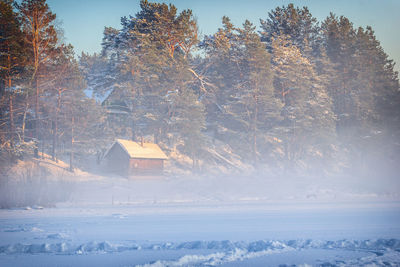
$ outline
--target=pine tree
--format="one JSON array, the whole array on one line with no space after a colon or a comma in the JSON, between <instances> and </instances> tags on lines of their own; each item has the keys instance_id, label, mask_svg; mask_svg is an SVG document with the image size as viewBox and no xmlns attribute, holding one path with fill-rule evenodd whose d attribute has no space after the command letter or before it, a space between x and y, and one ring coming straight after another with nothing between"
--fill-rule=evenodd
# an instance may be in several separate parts
<instances>
[{"instance_id":1,"label":"pine tree","mask_svg":"<svg viewBox=\"0 0 400 267\"><path fill-rule=\"evenodd\" d=\"M330 60L326 53L325 48L321 46L319 55L313 59L314 68L318 79L314 85L312 91L312 98L315 102L312 103L315 105L310 105L310 114L313 119L313 130L311 134L314 138L315 142L314 144L317 150L320 151L326 161L324 162L334 162L335 158L335 150L337 150L337 141L336 127L337 117L334 111L334 105L333 100L330 94L330 89L337 87L338 79L334 64Z\"/></svg>"},{"instance_id":2,"label":"pine tree","mask_svg":"<svg viewBox=\"0 0 400 267\"><path fill-rule=\"evenodd\" d=\"M46 97L42 102L45 109L47 109L47 114L51 114L49 119L44 120L43 125L46 121L49 125L48 129L48 139L52 139L51 154L53 160L57 160L56 156L59 139L59 128L60 114L62 111L64 99L64 95L69 94L72 89L73 91L76 85L76 80L79 79L80 74L74 61L73 47L70 45L62 45L56 55L54 55L52 62L46 65L46 73L49 73L47 77L51 82L48 85ZM79 99L74 100L79 102Z\"/></svg>"},{"instance_id":3,"label":"pine tree","mask_svg":"<svg viewBox=\"0 0 400 267\"><path fill-rule=\"evenodd\" d=\"M87 86L88 93L97 98L103 100L111 91L116 82L115 74L113 69L107 58L103 56L96 53L91 55L86 53L82 53L79 58L80 71L82 72L82 75L84 75Z\"/></svg>"},{"instance_id":4,"label":"pine tree","mask_svg":"<svg viewBox=\"0 0 400 267\"><path fill-rule=\"evenodd\" d=\"M191 57L191 51L197 41L197 27L190 10L185 10L178 14L175 6L166 4L152 3L144 0L140 2L141 10L135 17L123 18L122 23L123 28L119 31L106 28L103 43L103 54L107 56L116 71L116 76L121 84L117 89L127 92L122 94L129 95L131 100L132 116L137 134L153 134L156 142L166 137L174 107L168 100L169 92L187 90L194 78L190 71L189 61ZM182 76L182 66L186 66L184 72Z\"/></svg>"},{"instance_id":5,"label":"pine tree","mask_svg":"<svg viewBox=\"0 0 400 267\"><path fill-rule=\"evenodd\" d=\"M294 167L299 160L304 160L310 156L319 156L323 153L328 152L321 146L328 145L333 141L329 137L335 123L335 117L332 111L331 99L326 90L326 81L324 79L324 72L319 74L315 72L315 63L304 57L299 48L291 44L287 36L277 36L273 41L273 56L272 61L276 75L274 81L276 93L282 99L284 106L282 110L283 122L280 128L282 136L284 136L283 144L284 146L285 159L290 166Z\"/></svg>"},{"instance_id":6,"label":"pine tree","mask_svg":"<svg viewBox=\"0 0 400 267\"><path fill-rule=\"evenodd\" d=\"M24 46L23 36L20 27L20 22L17 15L13 9L13 1L7 1L9 0L0 2L0 77L2 82L0 86L0 93L1 103L8 104L0 107L1 117L5 119L8 116L8 129L2 127L2 132L8 132L7 138L12 147L17 136L17 130L15 124L15 107L23 103L16 102L16 100L21 100L22 96L23 90L17 89L17 87L21 88L21 84L23 77L27 72L25 67L26 63L26 50ZM2 125L5 125L3 121Z\"/></svg>"},{"instance_id":7,"label":"pine tree","mask_svg":"<svg viewBox=\"0 0 400 267\"><path fill-rule=\"evenodd\" d=\"M260 20L262 29L261 33L263 41L267 43L267 46L271 52L274 37L280 35L286 35L293 45L300 49L303 53L306 47L309 46L317 53L320 45L319 33L320 29L317 20L310 12L307 7L300 8L296 7L292 4L288 4L287 6L278 7L268 13L268 20Z\"/></svg>"},{"instance_id":8,"label":"pine tree","mask_svg":"<svg viewBox=\"0 0 400 267\"><path fill-rule=\"evenodd\" d=\"M33 82L34 92L35 127L35 137L39 138L39 125L40 121L39 117L40 109L40 105L39 96L43 93L40 87L40 79L44 74L42 71L44 65L48 63L53 55L57 45L57 34L54 23L56 15L51 12L45 0L23 0L20 4L16 4L17 9L18 9L22 25L22 29L25 37L25 41L29 44L30 48L32 62L31 63L33 71L31 82Z\"/></svg>"},{"instance_id":9,"label":"pine tree","mask_svg":"<svg viewBox=\"0 0 400 267\"><path fill-rule=\"evenodd\" d=\"M208 78L215 87L215 102L209 105L209 113L216 114L209 117L209 125L216 125L217 137L228 143L236 152L256 166L260 163L265 163L267 158L260 156L267 154L271 147L271 141L274 135L272 130L279 118L280 101L274 97L274 91L272 81L272 70L270 64L270 56L261 42L259 35L255 32L255 28L249 21L245 21L242 28L235 28L228 17L223 17L223 27L214 35L205 39L202 45L207 53L205 59L207 68L205 72Z\"/></svg>"},{"instance_id":10,"label":"pine tree","mask_svg":"<svg viewBox=\"0 0 400 267\"><path fill-rule=\"evenodd\" d=\"M242 67L243 75L241 83L235 88L238 99L237 103L244 106L244 110L236 115L242 119L247 125L248 141L251 151L253 164L257 165L259 161L265 153L270 145L267 140L273 139L271 130L276 126L277 122L280 118L279 113L281 106L281 102L274 97L274 89L272 81L273 73L270 63L270 55L265 51L265 46L261 43L259 35L255 33L255 28L248 20L243 25L243 29L238 29L239 34L238 38L244 49L240 63Z\"/></svg>"},{"instance_id":11,"label":"pine tree","mask_svg":"<svg viewBox=\"0 0 400 267\"><path fill-rule=\"evenodd\" d=\"M377 40L371 27L354 29L353 25L345 16L338 17L332 14L322 23L323 41L330 61L333 65L335 81L329 88L329 93L332 97L335 113L338 119L337 128L339 140L346 148L352 162L351 167L357 171L368 169L365 154L373 155L388 155L389 147L393 147L390 143L391 127L383 121L390 120L392 125L399 125L391 119L398 118L397 109L392 105L396 102L399 86L397 73L393 70L394 64L385 53ZM365 152L366 150L374 151L374 153Z\"/></svg>"},{"instance_id":12,"label":"pine tree","mask_svg":"<svg viewBox=\"0 0 400 267\"><path fill-rule=\"evenodd\" d=\"M107 137L107 131L104 130L105 121L101 106L93 98L89 98L85 93L86 85L84 77L81 72L78 63L74 58L72 46L62 46L62 51L54 60L51 72L55 76L52 85L52 89L48 91L46 106L52 114L50 123L52 143L52 155L54 159L59 154L62 156L66 152L56 153L60 143L63 143L69 153L70 163L70 170L73 171L75 165L82 166L85 160L88 156L96 154L98 147L104 147L104 141Z\"/></svg>"},{"instance_id":13,"label":"pine tree","mask_svg":"<svg viewBox=\"0 0 400 267\"><path fill-rule=\"evenodd\" d=\"M202 156L202 149L205 144L205 138L203 132L205 129L205 109L203 104L198 99L197 95L191 90L184 90L179 92L175 99L176 103L174 105L175 113L173 118L171 118L171 122L173 122L175 130L178 130L178 135L183 139L184 147L184 152L190 156L192 160L192 167L194 171L199 171L199 160Z\"/></svg>"},{"instance_id":14,"label":"pine tree","mask_svg":"<svg viewBox=\"0 0 400 267\"><path fill-rule=\"evenodd\" d=\"M210 119L208 121L209 128L212 127L217 132L216 117L223 121L223 106L230 98L232 88L239 83L241 77L239 65L234 63L240 61L238 50L234 47L237 47L237 36L236 29L233 25L228 17L223 17L222 20L223 27L219 29L214 35L205 37L200 46L205 52L205 57L200 65L200 69L206 79L211 82L202 85L209 93L206 97L208 98L207 109L208 116Z\"/></svg>"},{"instance_id":15,"label":"pine tree","mask_svg":"<svg viewBox=\"0 0 400 267\"><path fill-rule=\"evenodd\" d=\"M122 138L132 138L132 128L133 128L131 115L132 103L132 93L126 85L126 82L119 82L118 70L115 69L113 65L106 56L97 54L90 55L83 52L79 59L79 66L86 83L86 93L92 96L102 107L102 111L104 114L104 122L102 130L104 143L112 142L115 136Z\"/></svg>"},{"instance_id":16,"label":"pine tree","mask_svg":"<svg viewBox=\"0 0 400 267\"><path fill-rule=\"evenodd\" d=\"M360 108L360 115L365 120L369 120L375 122L380 121L379 126L385 128L389 128L393 124L387 122L395 117L391 115L396 113L393 105L395 97L399 87L398 78L398 73L394 69L394 62L388 58L388 56L384 51L379 42L376 38L374 32L370 26L365 29L360 27L357 32L357 61L360 72L359 78L362 82L359 89L358 102L363 104Z\"/></svg>"},{"instance_id":17,"label":"pine tree","mask_svg":"<svg viewBox=\"0 0 400 267\"><path fill-rule=\"evenodd\" d=\"M335 15L332 14L323 22L322 27L324 38L324 45L329 58L335 67L337 81L335 85L330 87L329 92L333 99L335 113L338 118L337 130L340 135L353 135L347 132L358 121L356 115L356 104L354 96L357 92L352 89L357 86L359 70L356 65L356 33L351 22L347 18L343 17L337 18Z\"/></svg>"},{"instance_id":18,"label":"pine tree","mask_svg":"<svg viewBox=\"0 0 400 267\"><path fill-rule=\"evenodd\" d=\"M399 141L398 136L399 114L397 106L399 102L399 92L398 73L393 70L394 63L390 60L377 40L371 27L364 29L360 27L357 31L357 49L355 54L358 72L357 82L354 96L357 107L357 111L356 115L359 122L357 134L358 139L354 140L355 146L354 152L364 150L370 151L368 158L365 153L355 153L360 164L359 170L367 169L367 166L385 166L385 170L393 170L395 167L392 160L387 160L387 158L396 158L399 154L395 144Z\"/></svg>"}]
</instances>

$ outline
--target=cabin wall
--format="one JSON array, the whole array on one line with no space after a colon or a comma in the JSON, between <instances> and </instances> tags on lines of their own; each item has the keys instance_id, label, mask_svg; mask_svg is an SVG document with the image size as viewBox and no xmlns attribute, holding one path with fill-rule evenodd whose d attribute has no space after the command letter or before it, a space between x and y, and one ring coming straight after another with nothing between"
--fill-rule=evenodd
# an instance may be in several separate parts
<instances>
[{"instance_id":1,"label":"cabin wall","mask_svg":"<svg viewBox=\"0 0 400 267\"><path fill-rule=\"evenodd\" d=\"M134 159L130 159L130 175L144 175L146 174L159 175L163 174L164 160L160 159L142 159L132 158Z\"/></svg>"},{"instance_id":2,"label":"cabin wall","mask_svg":"<svg viewBox=\"0 0 400 267\"><path fill-rule=\"evenodd\" d=\"M129 157L124 150L120 145L116 143L111 149L108 153L106 158L107 162L107 171L114 173L116 173L123 176L127 176L129 173L129 162L130 158Z\"/></svg>"}]
</instances>

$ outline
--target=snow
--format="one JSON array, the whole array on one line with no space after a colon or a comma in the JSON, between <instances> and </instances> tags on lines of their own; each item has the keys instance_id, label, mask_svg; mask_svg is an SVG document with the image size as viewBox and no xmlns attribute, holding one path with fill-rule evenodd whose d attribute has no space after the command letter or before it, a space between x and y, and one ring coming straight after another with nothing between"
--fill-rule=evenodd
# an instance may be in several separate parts
<instances>
[{"instance_id":1,"label":"snow","mask_svg":"<svg viewBox=\"0 0 400 267\"><path fill-rule=\"evenodd\" d=\"M200 176L129 179L118 177L86 177L75 184L75 191L68 202L58 204L55 208L40 207L0 210L0 266L230 266L400 266L400 200L396 181L381 177L369 180L353 177L345 177L336 179L304 177L243 177L239 176L209 177Z\"/></svg>"},{"instance_id":2,"label":"snow","mask_svg":"<svg viewBox=\"0 0 400 267\"><path fill-rule=\"evenodd\" d=\"M235 204L205 205L183 204L114 205L79 208L75 207L65 207L37 210L5 210L0 212L0 266L69 266L73 261L75 266L239 266L244 262L250 266L265 266L266 262L276 262L276 266L283 264L292 265L326 263L359 266L388 262L394 266L400 265L400 203L350 204L340 206L328 204L305 204L301 205L283 204ZM98 257L109 260L103 262Z\"/></svg>"}]
</instances>

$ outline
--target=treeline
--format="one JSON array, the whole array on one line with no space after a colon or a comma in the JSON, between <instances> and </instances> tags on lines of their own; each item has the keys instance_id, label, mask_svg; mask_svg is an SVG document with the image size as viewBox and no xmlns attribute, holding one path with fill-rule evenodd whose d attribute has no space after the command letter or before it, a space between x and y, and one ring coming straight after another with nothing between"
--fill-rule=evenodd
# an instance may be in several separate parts
<instances>
[{"instance_id":1,"label":"treeline","mask_svg":"<svg viewBox=\"0 0 400 267\"><path fill-rule=\"evenodd\" d=\"M346 18L331 14L322 22L317 21L306 7L300 8L291 4L271 10L261 22L260 32L247 20L239 27L232 24L228 17L223 17L221 28L213 35L201 37L192 10L179 11L172 5L141 1L137 15L121 18L121 29L105 27L101 54L82 54L77 63L70 45L60 43L59 31L54 26L55 15L51 13L44 0L24 0L20 5L4 0L1 5L1 76L4 82L1 86L1 135L2 151L13 151L32 137L36 145L48 146L54 158L62 143L70 151L94 151L115 137L138 139L144 136L152 136L155 142L163 144L167 148L187 154L193 161L193 168L198 170L210 156L210 148L224 147L250 165L290 170L333 171L362 169L371 163L394 162L399 158L400 114L400 99L398 74L394 69L394 63L383 50L371 27L357 28ZM97 102L86 96L90 91L96 99L105 99ZM40 13L37 26L31 26Z\"/></svg>"},{"instance_id":2,"label":"treeline","mask_svg":"<svg viewBox=\"0 0 400 267\"><path fill-rule=\"evenodd\" d=\"M2 164L6 164L30 152L41 150L52 155L53 160L57 160L57 152L59 148L62 153L72 152L75 136L85 143L95 137L94 132L101 119L101 114L95 101L87 97L84 91L86 87L84 78L78 62L75 58L72 45L63 43L62 29L56 26L56 15L52 13L45 0L26 0L19 2L8 0L1 0L0 5L0 75L1 79L0 88L0 148ZM81 142L76 142L76 146L80 146Z\"/></svg>"}]
</instances>

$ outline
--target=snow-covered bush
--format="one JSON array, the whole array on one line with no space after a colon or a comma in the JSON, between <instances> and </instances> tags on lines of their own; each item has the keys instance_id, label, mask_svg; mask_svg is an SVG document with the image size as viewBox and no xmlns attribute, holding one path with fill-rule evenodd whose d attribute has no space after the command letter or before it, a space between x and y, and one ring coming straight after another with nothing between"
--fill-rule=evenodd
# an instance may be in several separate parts
<instances>
[{"instance_id":1,"label":"snow-covered bush","mask_svg":"<svg viewBox=\"0 0 400 267\"><path fill-rule=\"evenodd\" d=\"M10 170L6 173L0 174L0 208L26 207L33 206L46 206L44 207L54 206L56 203L68 200L73 190L74 184L60 177L52 177L50 172L44 167L32 165L19 166L19 172L17 172Z\"/></svg>"}]
</instances>

